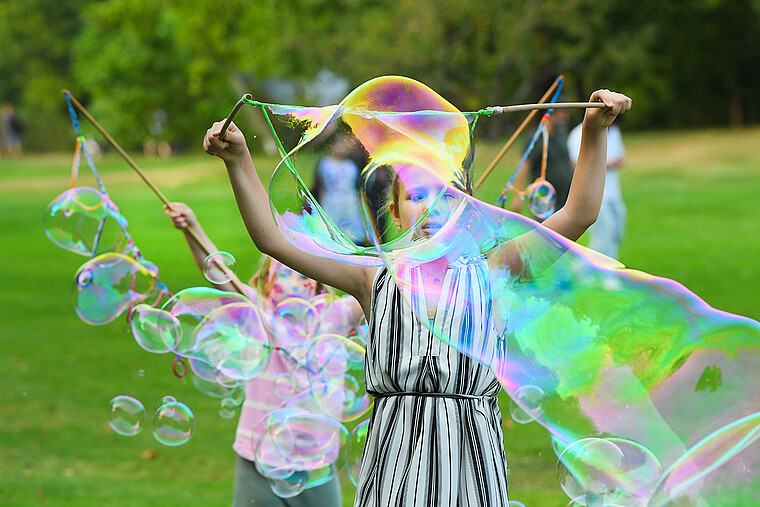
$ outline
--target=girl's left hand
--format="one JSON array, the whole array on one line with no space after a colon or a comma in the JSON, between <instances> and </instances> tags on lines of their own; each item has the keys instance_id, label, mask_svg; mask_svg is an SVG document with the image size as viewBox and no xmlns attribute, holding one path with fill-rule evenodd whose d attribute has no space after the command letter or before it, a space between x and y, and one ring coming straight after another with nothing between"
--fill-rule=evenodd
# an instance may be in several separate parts
<instances>
[{"instance_id":1,"label":"girl's left hand","mask_svg":"<svg viewBox=\"0 0 760 507\"><path fill-rule=\"evenodd\" d=\"M628 111L631 107L632 101L628 96L605 89L600 89L592 93L589 102L601 102L608 106L604 109L587 109L585 114L584 123L584 127L604 129L610 126L618 115Z\"/></svg>"}]
</instances>

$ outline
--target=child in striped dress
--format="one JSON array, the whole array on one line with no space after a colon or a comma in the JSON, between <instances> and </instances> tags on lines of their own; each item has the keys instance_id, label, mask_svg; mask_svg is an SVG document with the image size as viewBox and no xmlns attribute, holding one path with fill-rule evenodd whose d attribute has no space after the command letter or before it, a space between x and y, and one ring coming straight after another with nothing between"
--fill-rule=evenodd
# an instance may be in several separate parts
<instances>
[{"instance_id":1,"label":"child in striped dress","mask_svg":"<svg viewBox=\"0 0 760 507\"><path fill-rule=\"evenodd\" d=\"M498 339L491 335L488 264L501 262L484 256L452 262L442 258L419 266L419 272L400 275L421 278L425 284L438 286L437 294L447 294L447 302L429 298L422 310L413 312L388 272L391 268L362 267L312 255L289 243L277 227L270 210L268 195L258 176L241 131L231 122L223 140L219 138L223 120L209 127L203 142L205 151L224 160L242 218L258 249L305 275L355 296L370 323L365 369L367 389L377 396L358 482L354 506L443 505L507 505L506 462L502 441L500 415L493 396L500 389L494 375L482 364L437 341L427 328L431 327L448 339L478 340L498 353ZM542 224L574 241L597 219L604 183L607 129L618 114L630 109L630 98L605 90L597 90L589 100L604 103L607 108L587 110L584 122L583 145L566 205ZM389 209L395 224L404 232L418 226L420 234L432 236L441 225L426 215L431 197L440 195L440 186L428 189L407 187L408 182L397 182ZM424 326L419 317L426 310L430 321ZM467 287L468 293L459 293L455 287ZM480 293L474 296L469 289L475 289Z\"/></svg>"}]
</instances>

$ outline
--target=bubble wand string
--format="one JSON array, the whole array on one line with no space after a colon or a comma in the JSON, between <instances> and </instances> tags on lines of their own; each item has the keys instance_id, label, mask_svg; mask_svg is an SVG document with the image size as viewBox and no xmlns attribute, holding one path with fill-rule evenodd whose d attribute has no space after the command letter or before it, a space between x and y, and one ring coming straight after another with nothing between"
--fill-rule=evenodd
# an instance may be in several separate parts
<instances>
[{"instance_id":1,"label":"bubble wand string","mask_svg":"<svg viewBox=\"0 0 760 507\"><path fill-rule=\"evenodd\" d=\"M473 189L477 190L493 170L498 163L503 157L530 122L534 118L538 111L537 109L533 109L526 117L485 170L478 180ZM554 91L564 79L564 75L559 75L537 104L544 104L551 96Z\"/></svg>"},{"instance_id":2,"label":"bubble wand string","mask_svg":"<svg viewBox=\"0 0 760 507\"><path fill-rule=\"evenodd\" d=\"M167 207L171 210L172 208L169 201L147 175L143 172L126 152L107 132L68 90L64 89L63 93L66 97L90 122L101 134L106 140L124 159L143 180ZM194 238L208 256L213 250L190 225L185 230ZM240 294L245 295L245 291L241 281L234 275L230 282ZM217 262L217 266L227 275L231 274L229 268L221 263Z\"/></svg>"}]
</instances>

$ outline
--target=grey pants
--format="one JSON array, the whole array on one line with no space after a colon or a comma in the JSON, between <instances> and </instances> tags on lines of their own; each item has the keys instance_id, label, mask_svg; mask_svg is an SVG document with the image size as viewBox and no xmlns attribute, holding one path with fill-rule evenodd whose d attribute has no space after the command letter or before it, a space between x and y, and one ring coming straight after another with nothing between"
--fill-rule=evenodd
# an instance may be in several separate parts
<instances>
[{"instance_id":1,"label":"grey pants","mask_svg":"<svg viewBox=\"0 0 760 507\"><path fill-rule=\"evenodd\" d=\"M297 496L289 498L280 498L273 493L266 478L261 475L256 469L254 463L236 455L235 474L233 496L233 507L306 507L310 506L327 507L341 507L342 501L340 484L337 477L320 486L306 489Z\"/></svg>"}]
</instances>

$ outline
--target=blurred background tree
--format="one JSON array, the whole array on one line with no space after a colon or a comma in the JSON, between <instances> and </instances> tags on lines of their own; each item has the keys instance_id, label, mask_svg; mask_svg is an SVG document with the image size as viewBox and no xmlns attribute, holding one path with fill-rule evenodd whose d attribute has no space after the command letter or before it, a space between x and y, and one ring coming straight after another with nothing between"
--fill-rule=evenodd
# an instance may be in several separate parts
<instances>
[{"instance_id":1,"label":"blurred background tree","mask_svg":"<svg viewBox=\"0 0 760 507\"><path fill-rule=\"evenodd\" d=\"M198 0L180 2L137 0L7 0L0 5L0 100L15 103L25 125L28 150L59 149L67 119L59 89L70 88L127 148L137 148L150 139L171 143L177 148L194 144L210 122L223 116L244 90L268 101L284 97L299 103L314 103L309 85L324 68L348 82L349 89L382 74L402 74L421 80L464 110L536 100L558 73L567 77L565 99L584 100L593 89L603 86L625 92L634 98L637 106L628 116L629 129L655 129L746 124L760 122L760 99L751 91L760 78L760 4L757 0L656 0L596 2L592 0L468 2L453 0L296 0L290 2L229 0L222 5ZM498 130L479 131L479 135L504 135Z\"/></svg>"}]
</instances>

